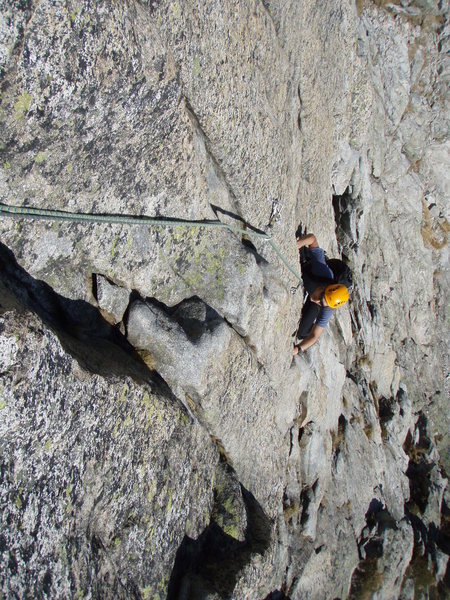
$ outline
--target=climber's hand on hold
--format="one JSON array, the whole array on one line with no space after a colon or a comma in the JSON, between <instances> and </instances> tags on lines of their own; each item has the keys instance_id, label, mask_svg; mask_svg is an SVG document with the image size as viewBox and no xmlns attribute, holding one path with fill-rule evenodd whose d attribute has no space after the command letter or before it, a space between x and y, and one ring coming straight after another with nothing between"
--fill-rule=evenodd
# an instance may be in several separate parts
<instances>
[{"instance_id":1,"label":"climber's hand on hold","mask_svg":"<svg viewBox=\"0 0 450 600\"><path fill-rule=\"evenodd\" d=\"M319 246L316 236L313 234L306 234L300 237L297 237L297 246L299 250L304 247L313 248L318 248Z\"/></svg>"}]
</instances>

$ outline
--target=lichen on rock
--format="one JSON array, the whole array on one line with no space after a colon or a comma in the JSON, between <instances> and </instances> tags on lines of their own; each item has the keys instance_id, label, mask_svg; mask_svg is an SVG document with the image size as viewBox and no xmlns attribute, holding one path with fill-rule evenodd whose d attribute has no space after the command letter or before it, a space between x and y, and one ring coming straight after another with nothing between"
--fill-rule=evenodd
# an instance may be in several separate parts
<instances>
[{"instance_id":1,"label":"lichen on rock","mask_svg":"<svg viewBox=\"0 0 450 600\"><path fill-rule=\"evenodd\" d=\"M10 218L0 213L0 445L2 506L0 592L24 597L167 598L412 598L441 592L448 576L448 512L449 434L446 389L448 254L448 126L447 73L448 7L437 0L299 2L295 0L212 1L132 0L126 2L1 2L0 51L1 104L0 191L1 203L92 214L160 218L159 225L94 222L82 223ZM297 279L266 240L248 233L266 231L294 270L300 269L294 235L299 224L316 235L329 256L340 256L351 266L354 282L350 302L338 312L317 344L303 355L292 358L292 345L304 297ZM205 227L217 219L236 229Z\"/></svg>"}]
</instances>

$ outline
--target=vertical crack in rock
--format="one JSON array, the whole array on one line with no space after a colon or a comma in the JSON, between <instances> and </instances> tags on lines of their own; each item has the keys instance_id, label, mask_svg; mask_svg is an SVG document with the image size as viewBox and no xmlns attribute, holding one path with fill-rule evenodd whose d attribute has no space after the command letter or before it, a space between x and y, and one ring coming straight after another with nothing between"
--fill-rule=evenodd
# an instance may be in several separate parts
<instances>
[{"instance_id":1,"label":"vertical crack in rock","mask_svg":"<svg viewBox=\"0 0 450 600\"><path fill-rule=\"evenodd\" d=\"M235 212L240 212L238 209L239 205L235 194L218 160L214 155L211 149L211 145L205 132L188 98L184 96L184 106L193 130L198 153L205 163L205 167L206 171L205 176L208 187L213 197L217 195L226 206L226 208Z\"/></svg>"},{"instance_id":2,"label":"vertical crack in rock","mask_svg":"<svg viewBox=\"0 0 450 600\"><path fill-rule=\"evenodd\" d=\"M231 596L239 573L250 562L255 554L263 554L270 544L271 534L271 523L261 507L251 493L241 486L242 497L245 505L247 524L244 541L239 541L224 531L214 519L196 540L186 537L178 550L169 585L167 600L187 600L191 598L201 598L216 594L223 599Z\"/></svg>"},{"instance_id":3,"label":"vertical crack in rock","mask_svg":"<svg viewBox=\"0 0 450 600\"><path fill-rule=\"evenodd\" d=\"M347 421L343 414L340 414L338 421L338 427L336 432L331 432L332 440L333 458L332 456L333 466L335 467L342 447L345 441L345 433L347 425Z\"/></svg>"},{"instance_id":4,"label":"vertical crack in rock","mask_svg":"<svg viewBox=\"0 0 450 600\"><path fill-rule=\"evenodd\" d=\"M302 491L300 497L301 512L300 523L304 530L304 534L307 535L308 526L309 522L313 516L310 512L310 504L314 501L319 484L319 480L317 479L312 486L306 486Z\"/></svg>"}]
</instances>

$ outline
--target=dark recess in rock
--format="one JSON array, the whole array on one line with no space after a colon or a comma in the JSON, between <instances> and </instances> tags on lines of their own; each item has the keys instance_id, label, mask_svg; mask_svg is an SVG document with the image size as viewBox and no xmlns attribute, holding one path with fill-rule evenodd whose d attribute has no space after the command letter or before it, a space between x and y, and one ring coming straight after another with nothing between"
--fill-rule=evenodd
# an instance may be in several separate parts
<instances>
[{"instance_id":1,"label":"dark recess in rock","mask_svg":"<svg viewBox=\"0 0 450 600\"><path fill-rule=\"evenodd\" d=\"M411 513L405 507L405 512L409 519L414 531L414 547L412 559L405 574L405 578L411 577L414 581L414 588L419 598L421 594L428 594L424 597L432 598L438 600L442 598L448 598L448 592L450 588L450 561L448 561L445 575L442 581L436 582L436 578L433 572L436 568L436 551L438 548L447 555L450 554L450 538L448 534L448 523L446 531L443 527L439 530L433 522L428 528L418 516Z\"/></svg>"},{"instance_id":2,"label":"dark recess in rock","mask_svg":"<svg viewBox=\"0 0 450 600\"><path fill-rule=\"evenodd\" d=\"M91 372L107 377L112 375L133 377L138 383L150 382L166 393L170 393L163 379L155 372L151 372L119 330L106 322L96 308L83 300L72 300L59 295L46 283L35 279L20 267L11 251L4 244L0 243L0 310L14 309L21 312L29 308L54 330L65 350L77 360L83 368Z\"/></svg>"},{"instance_id":3,"label":"dark recess in rock","mask_svg":"<svg viewBox=\"0 0 450 600\"><path fill-rule=\"evenodd\" d=\"M358 240L354 238L354 233L352 230L352 218L358 219L361 213L361 209L358 210L357 206L348 189L341 195L333 195L332 199L335 221L335 226L336 236L341 252L343 252L343 258L345 261L345 253L349 250L356 250Z\"/></svg>"},{"instance_id":4,"label":"dark recess in rock","mask_svg":"<svg viewBox=\"0 0 450 600\"><path fill-rule=\"evenodd\" d=\"M269 545L271 536L271 524L261 507L252 494L241 486L242 494L245 503L248 523L245 535L245 541L240 542L229 536L213 521L203 532L196 541L186 536L178 550L169 585L167 600L184 600L204 597L209 593L217 593L222 598L230 598L239 573L250 561L253 554L263 554Z\"/></svg>"},{"instance_id":5,"label":"dark recess in rock","mask_svg":"<svg viewBox=\"0 0 450 600\"><path fill-rule=\"evenodd\" d=\"M426 431L426 420L425 415L421 414L417 423L417 427L419 431L419 438L416 444L413 443L410 433L404 443L404 449L410 459L406 474L409 478L410 490L410 499L407 505L408 509L412 512L417 513L417 508L422 515L426 507L431 484L430 477L430 473L434 466L433 462L427 458L431 443Z\"/></svg>"},{"instance_id":6,"label":"dark recess in rock","mask_svg":"<svg viewBox=\"0 0 450 600\"><path fill-rule=\"evenodd\" d=\"M358 545L359 553L361 559L353 574L350 590L349 598L355 600L357 599L368 598L379 589L384 578L377 568L377 559L383 556L384 544L383 532L387 529L397 529L396 520L391 516L389 512L378 499L374 498L371 502L365 516L366 520L366 526L362 531Z\"/></svg>"},{"instance_id":7,"label":"dark recess in rock","mask_svg":"<svg viewBox=\"0 0 450 600\"><path fill-rule=\"evenodd\" d=\"M291 599L287 596L286 596L284 592L279 590L277 590L272 592L263 600L289 600Z\"/></svg>"},{"instance_id":8,"label":"dark recess in rock","mask_svg":"<svg viewBox=\"0 0 450 600\"><path fill-rule=\"evenodd\" d=\"M434 522L427 526L421 518L425 512L432 485L431 472L435 466L429 454L432 449L432 444L427 429L427 420L425 415L421 413L416 425L420 436L415 443L409 431L403 447L410 459L406 473L409 479L410 489L410 499L405 505L405 513L408 517L414 532L414 546L413 557L406 573L415 580L415 589L419 593L429 590L434 594L428 597L445 598L450 584L450 570L448 562L444 580L437 583L430 566L435 570L437 566L437 549L450 556L450 511L443 499L441 510L441 525L438 529Z\"/></svg>"}]
</instances>

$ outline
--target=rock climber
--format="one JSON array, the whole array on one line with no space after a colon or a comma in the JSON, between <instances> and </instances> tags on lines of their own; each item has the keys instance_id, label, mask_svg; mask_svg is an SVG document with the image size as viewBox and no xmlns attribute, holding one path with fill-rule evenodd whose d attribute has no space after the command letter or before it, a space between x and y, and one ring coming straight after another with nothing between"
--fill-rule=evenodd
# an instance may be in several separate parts
<instances>
[{"instance_id":1,"label":"rock climber","mask_svg":"<svg viewBox=\"0 0 450 600\"><path fill-rule=\"evenodd\" d=\"M337 283L335 274L326 262L324 250L320 248L315 234L307 234L297 237L297 243L301 258L303 283L308 296L302 310L300 321L297 332L296 338L302 340L294 346L293 351L294 356L305 351L317 342L334 313L335 309L345 304L349 298L348 287L342 283ZM342 262L335 259L335 262Z\"/></svg>"}]
</instances>

